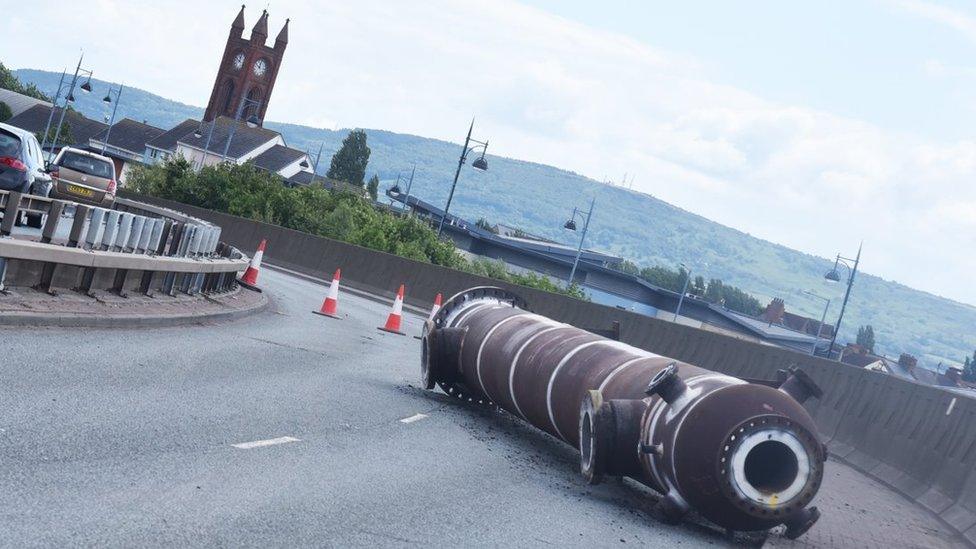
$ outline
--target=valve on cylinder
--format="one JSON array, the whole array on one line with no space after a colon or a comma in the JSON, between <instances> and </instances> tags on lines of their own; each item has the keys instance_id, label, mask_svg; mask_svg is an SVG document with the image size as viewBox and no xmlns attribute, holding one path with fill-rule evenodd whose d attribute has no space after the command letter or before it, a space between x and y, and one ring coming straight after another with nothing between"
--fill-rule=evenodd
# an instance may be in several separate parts
<instances>
[{"instance_id":1,"label":"valve on cylinder","mask_svg":"<svg viewBox=\"0 0 976 549\"><path fill-rule=\"evenodd\" d=\"M801 402L822 396L821 390L805 372L794 368L783 373L779 382L751 382L700 368L611 340L530 312L522 299L500 288L478 287L454 295L425 325L422 340L421 372L425 388L438 386L448 394L467 401L494 403L580 450L580 469L587 482L596 483L607 477L630 477L662 493L654 514L667 523L677 523L692 509L715 524L734 532L764 531L785 524L787 537L797 538L819 519L818 508L809 506L821 484L826 456L814 423Z\"/></svg>"}]
</instances>

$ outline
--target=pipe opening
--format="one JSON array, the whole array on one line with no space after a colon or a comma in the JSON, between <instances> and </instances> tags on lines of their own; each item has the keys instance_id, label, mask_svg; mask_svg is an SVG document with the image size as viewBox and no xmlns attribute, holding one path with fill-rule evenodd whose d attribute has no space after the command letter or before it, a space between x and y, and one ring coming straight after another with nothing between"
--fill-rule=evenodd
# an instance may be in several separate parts
<instances>
[{"instance_id":1,"label":"pipe opening","mask_svg":"<svg viewBox=\"0 0 976 549\"><path fill-rule=\"evenodd\" d=\"M745 480L759 492L767 495L783 492L793 484L799 473L799 465L797 457L792 448L782 442L774 440L768 440L759 443L750 450L746 456L743 469Z\"/></svg>"},{"instance_id":2,"label":"pipe opening","mask_svg":"<svg viewBox=\"0 0 976 549\"><path fill-rule=\"evenodd\" d=\"M580 439L581 461L585 469L592 469L593 449L594 442L592 436L592 418L590 412L584 412L580 426Z\"/></svg>"}]
</instances>

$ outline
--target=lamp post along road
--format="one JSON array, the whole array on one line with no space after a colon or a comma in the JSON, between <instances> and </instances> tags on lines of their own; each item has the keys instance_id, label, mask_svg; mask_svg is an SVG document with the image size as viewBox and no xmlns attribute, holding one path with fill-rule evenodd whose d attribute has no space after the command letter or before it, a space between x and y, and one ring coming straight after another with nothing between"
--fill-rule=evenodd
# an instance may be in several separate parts
<instances>
[{"instance_id":1,"label":"lamp post along road","mask_svg":"<svg viewBox=\"0 0 976 549\"><path fill-rule=\"evenodd\" d=\"M855 278L858 270L860 258L863 246L863 241L858 250L856 257L852 259L837 255L833 268L824 275L825 279L831 282L839 282L841 278L837 268L841 265L848 269L849 273L846 290L838 320L833 333L828 351L828 359L832 355L836 341L851 293ZM849 261L853 261L853 265L848 264Z\"/></svg>"},{"instance_id":2,"label":"lamp post along road","mask_svg":"<svg viewBox=\"0 0 976 549\"><path fill-rule=\"evenodd\" d=\"M824 301L825 305L817 330L815 337L815 342L811 351L811 355L816 355L817 344L820 340L825 321L831 302L831 300L810 291L805 290L804 293L808 295Z\"/></svg>"},{"instance_id":3,"label":"lamp post along road","mask_svg":"<svg viewBox=\"0 0 976 549\"><path fill-rule=\"evenodd\" d=\"M63 70L56 93L52 101L52 105L42 138L41 149L42 155L45 154L45 147L54 116L63 87L66 74L66 70Z\"/></svg>"},{"instance_id":4,"label":"lamp post along road","mask_svg":"<svg viewBox=\"0 0 976 549\"><path fill-rule=\"evenodd\" d=\"M116 116L116 114L124 84L120 84L118 90L114 90L116 95L111 117L106 133L105 139L103 141L101 152L104 156ZM112 101L111 95L113 90L110 88L102 102L111 103Z\"/></svg>"},{"instance_id":5,"label":"lamp post along road","mask_svg":"<svg viewBox=\"0 0 976 549\"><path fill-rule=\"evenodd\" d=\"M583 230L581 234L576 255L574 261L567 283L567 289L571 288L574 282L575 274L579 264L584 243L588 230L588 228L595 204L595 197L592 197L589 209L585 213L585 218ZM577 215L582 216L584 212L578 210L578 208L574 208L571 219L564 224L564 228L575 231L576 227L575 219Z\"/></svg>"},{"instance_id":6,"label":"lamp post along road","mask_svg":"<svg viewBox=\"0 0 976 549\"><path fill-rule=\"evenodd\" d=\"M58 123L53 140L51 144L52 148L56 147L64 120L68 104L74 101L73 92L79 76L79 74L87 74L87 81L80 86L80 89L86 93L92 92L91 81L92 71L80 68L84 57L83 52L78 63L66 96L65 103L61 110Z\"/></svg>"},{"instance_id":7,"label":"lamp post along road","mask_svg":"<svg viewBox=\"0 0 976 549\"><path fill-rule=\"evenodd\" d=\"M684 298L687 292L692 273L690 268L686 267L683 263L679 265L686 271L686 275L682 290L679 299L673 318L673 322L677 322L683 303Z\"/></svg>"},{"instance_id":8,"label":"lamp post along road","mask_svg":"<svg viewBox=\"0 0 976 549\"><path fill-rule=\"evenodd\" d=\"M481 171L486 171L488 167L485 155L487 148L489 142L476 140L471 137L473 129L474 119L472 121L467 134L446 205L438 227L438 237L442 232L444 223L450 208L458 181L461 170L469 153L481 147L482 151L481 156L472 163L472 167ZM475 146L470 146L472 142Z\"/></svg>"}]
</instances>

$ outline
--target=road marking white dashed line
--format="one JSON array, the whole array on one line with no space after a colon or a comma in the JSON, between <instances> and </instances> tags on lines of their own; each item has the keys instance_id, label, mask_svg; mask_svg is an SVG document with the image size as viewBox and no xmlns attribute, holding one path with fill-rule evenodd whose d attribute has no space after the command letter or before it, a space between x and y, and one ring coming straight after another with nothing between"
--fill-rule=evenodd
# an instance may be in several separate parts
<instances>
[{"instance_id":1,"label":"road marking white dashed line","mask_svg":"<svg viewBox=\"0 0 976 549\"><path fill-rule=\"evenodd\" d=\"M287 443L300 441L300 439L288 436L284 436L276 438L235 444L231 446L241 449L250 449Z\"/></svg>"},{"instance_id":2,"label":"road marking white dashed line","mask_svg":"<svg viewBox=\"0 0 976 549\"><path fill-rule=\"evenodd\" d=\"M412 416L401 419L399 421L406 424L412 423L428 417L426 414L419 413Z\"/></svg>"}]
</instances>

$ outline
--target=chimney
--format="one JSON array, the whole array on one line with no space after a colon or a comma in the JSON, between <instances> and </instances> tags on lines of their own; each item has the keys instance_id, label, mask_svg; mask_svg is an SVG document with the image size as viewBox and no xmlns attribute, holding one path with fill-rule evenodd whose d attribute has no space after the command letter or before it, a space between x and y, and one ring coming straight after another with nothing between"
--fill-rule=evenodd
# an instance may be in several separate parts
<instances>
[{"instance_id":1,"label":"chimney","mask_svg":"<svg viewBox=\"0 0 976 549\"><path fill-rule=\"evenodd\" d=\"M785 303L783 299L779 298L774 298L768 305L762 316L764 320L771 324L782 324L785 313Z\"/></svg>"}]
</instances>

